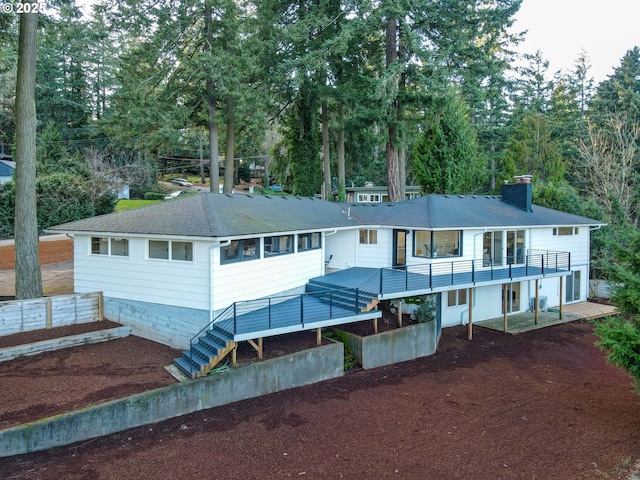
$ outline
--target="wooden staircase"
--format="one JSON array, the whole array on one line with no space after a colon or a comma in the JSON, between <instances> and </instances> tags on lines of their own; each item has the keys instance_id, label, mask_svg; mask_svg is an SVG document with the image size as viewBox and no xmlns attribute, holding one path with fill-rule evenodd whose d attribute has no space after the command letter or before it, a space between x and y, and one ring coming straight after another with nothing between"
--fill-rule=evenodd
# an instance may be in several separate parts
<instances>
[{"instance_id":1,"label":"wooden staircase","mask_svg":"<svg viewBox=\"0 0 640 480\"><path fill-rule=\"evenodd\" d=\"M236 347L236 343L231 334L214 325L214 327L198 338L197 343L194 343L190 351L183 351L181 357L174 359L174 362L179 369L190 378L196 378L204 376L208 373Z\"/></svg>"}]
</instances>

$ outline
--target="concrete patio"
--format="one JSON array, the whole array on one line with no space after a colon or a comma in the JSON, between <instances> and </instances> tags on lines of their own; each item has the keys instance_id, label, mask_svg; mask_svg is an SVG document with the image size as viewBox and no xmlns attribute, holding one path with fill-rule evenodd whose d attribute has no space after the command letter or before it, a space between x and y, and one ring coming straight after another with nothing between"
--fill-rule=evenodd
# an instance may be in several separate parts
<instances>
[{"instance_id":1,"label":"concrete patio","mask_svg":"<svg viewBox=\"0 0 640 480\"><path fill-rule=\"evenodd\" d=\"M528 312L510 315L507 319L507 327L506 332L504 326L504 317L500 317L482 321L474 322L474 325L511 334L516 334L549 326L579 320L600 318L615 314L617 311L614 306L591 302L581 302L573 304L564 305L562 311L562 319L560 316L558 308L552 308L545 312L539 312L537 325L534 312Z\"/></svg>"}]
</instances>

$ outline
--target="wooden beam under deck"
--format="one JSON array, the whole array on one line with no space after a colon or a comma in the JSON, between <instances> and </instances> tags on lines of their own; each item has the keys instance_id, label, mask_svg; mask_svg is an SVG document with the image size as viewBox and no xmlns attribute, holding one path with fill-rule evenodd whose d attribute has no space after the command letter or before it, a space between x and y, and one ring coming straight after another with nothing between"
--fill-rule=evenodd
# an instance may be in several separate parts
<instances>
[{"instance_id":1,"label":"wooden beam under deck","mask_svg":"<svg viewBox=\"0 0 640 480\"><path fill-rule=\"evenodd\" d=\"M473 327L473 289L469 287L468 292L468 302L469 306L468 313L468 340L472 340L473 332L472 325Z\"/></svg>"},{"instance_id":2,"label":"wooden beam under deck","mask_svg":"<svg viewBox=\"0 0 640 480\"><path fill-rule=\"evenodd\" d=\"M258 340L257 344L251 339L247 340L248 343L257 351L258 355L258 359L261 360L263 359L263 339L261 336Z\"/></svg>"}]
</instances>

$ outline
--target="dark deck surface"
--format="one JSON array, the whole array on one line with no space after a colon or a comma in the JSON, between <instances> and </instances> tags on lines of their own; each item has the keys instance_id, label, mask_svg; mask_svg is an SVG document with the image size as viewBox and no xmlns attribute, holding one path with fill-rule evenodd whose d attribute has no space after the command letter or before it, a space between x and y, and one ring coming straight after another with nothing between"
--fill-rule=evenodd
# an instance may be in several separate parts
<instances>
[{"instance_id":1,"label":"dark deck surface","mask_svg":"<svg viewBox=\"0 0 640 480\"><path fill-rule=\"evenodd\" d=\"M338 271L314 279L310 281L345 288L359 288L365 291L380 295L400 294L407 292L441 290L451 286L487 283L510 280L516 278L539 277L543 275L560 274L564 271L548 268L543 271L540 267L520 265L516 266L487 268L473 271L455 271L451 264L436 264L430 270L429 265L408 267L408 269L383 269L356 267Z\"/></svg>"}]
</instances>

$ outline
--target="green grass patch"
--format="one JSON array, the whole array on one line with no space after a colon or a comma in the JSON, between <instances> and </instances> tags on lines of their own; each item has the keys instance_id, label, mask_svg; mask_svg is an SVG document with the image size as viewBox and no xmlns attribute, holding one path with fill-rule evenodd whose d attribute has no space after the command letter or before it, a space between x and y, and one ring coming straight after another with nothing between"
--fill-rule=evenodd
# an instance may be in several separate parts
<instances>
[{"instance_id":1,"label":"green grass patch","mask_svg":"<svg viewBox=\"0 0 640 480\"><path fill-rule=\"evenodd\" d=\"M162 200L134 200L122 199L117 202L116 206L115 211L123 211L142 207L162 202Z\"/></svg>"}]
</instances>

